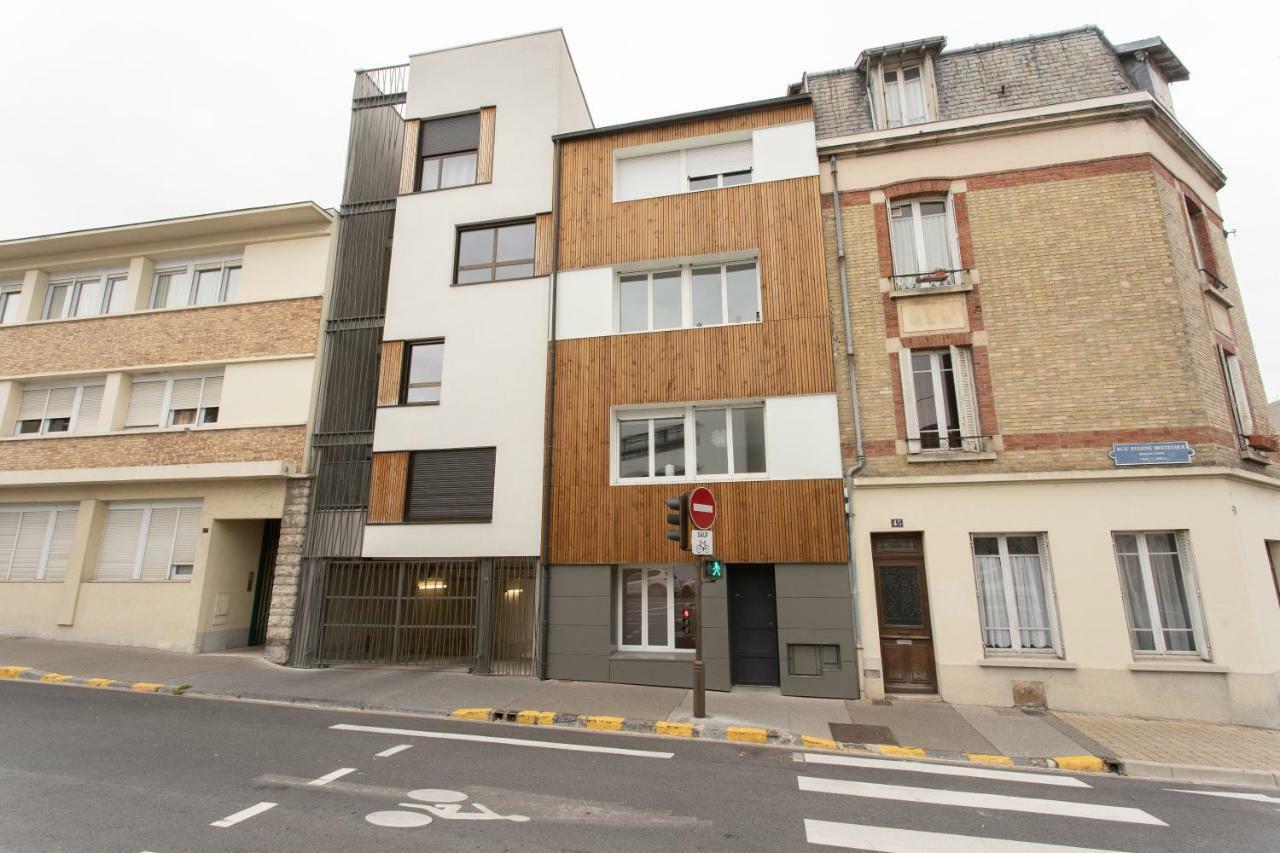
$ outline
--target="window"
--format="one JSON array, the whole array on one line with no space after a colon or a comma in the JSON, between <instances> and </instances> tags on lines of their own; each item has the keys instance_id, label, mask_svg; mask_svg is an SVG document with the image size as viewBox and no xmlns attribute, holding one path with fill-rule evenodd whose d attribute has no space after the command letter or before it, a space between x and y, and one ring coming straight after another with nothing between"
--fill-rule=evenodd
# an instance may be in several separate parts
<instances>
[{"instance_id":1,"label":"window","mask_svg":"<svg viewBox=\"0 0 1280 853\"><path fill-rule=\"evenodd\" d=\"M957 283L951 274L958 271L955 259L959 254L954 243L954 231L948 202L944 199L901 201L890 205L890 237L896 289L944 285Z\"/></svg>"},{"instance_id":2,"label":"window","mask_svg":"<svg viewBox=\"0 0 1280 853\"><path fill-rule=\"evenodd\" d=\"M149 304L151 309L174 308L196 305L206 305L234 301L237 295L241 266L240 259L203 263L191 263L158 269L153 282Z\"/></svg>"},{"instance_id":3,"label":"window","mask_svg":"<svg viewBox=\"0 0 1280 853\"><path fill-rule=\"evenodd\" d=\"M96 274L55 281L48 285L42 317L46 319L57 319L92 316L123 310L124 288L127 276L122 273L113 275Z\"/></svg>"},{"instance_id":4,"label":"window","mask_svg":"<svg viewBox=\"0 0 1280 853\"><path fill-rule=\"evenodd\" d=\"M18 322L21 297L21 285L9 285L0 287L0 325L12 324Z\"/></svg>"},{"instance_id":5,"label":"window","mask_svg":"<svg viewBox=\"0 0 1280 853\"><path fill-rule=\"evenodd\" d=\"M1051 651L1058 648L1057 633L1051 581L1048 571L1046 535L1042 534L974 535L972 542L984 645L989 650L1026 651L1030 652Z\"/></svg>"},{"instance_id":6,"label":"window","mask_svg":"<svg viewBox=\"0 0 1280 853\"><path fill-rule=\"evenodd\" d=\"M1186 531L1116 532L1113 537L1133 651L1141 653L1172 654L1199 653L1206 660L1209 656L1199 610L1199 595L1190 566L1189 538Z\"/></svg>"},{"instance_id":7,"label":"window","mask_svg":"<svg viewBox=\"0 0 1280 853\"><path fill-rule=\"evenodd\" d=\"M738 141L694 147L678 150L618 157L615 164L614 189L615 201L624 201L749 184L753 179L753 142L750 138Z\"/></svg>"},{"instance_id":8,"label":"window","mask_svg":"<svg viewBox=\"0 0 1280 853\"><path fill-rule=\"evenodd\" d=\"M15 435L42 435L73 432L96 432L105 387L101 382L52 384L29 386L24 389L16 418Z\"/></svg>"},{"instance_id":9,"label":"window","mask_svg":"<svg viewBox=\"0 0 1280 853\"><path fill-rule=\"evenodd\" d=\"M477 179L480 116L478 112L459 116L423 121L420 130L418 179L416 184L418 191L428 191L475 184Z\"/></svg>"},{"instance_id":10,"label":"window","mask_svg":"<svg viewBox=\"0 0 1280 853\"><path fill-rule=\"evenodd\" d=\"M66 574L78 512L77 506L27 505L0 505L0 581L62 581Z\"/></svg>"},{"instance_id":11,"label":"window","mask_svg":"<svg viewBox=\"0 0 1280 853\"><path fill-rule=\"evenodd\" d=\"M927 121L926 102L921 65L882 70L883 89L885 106L885 125L890 128L919 123Z\"/></svg>"},{"instance_id":12,"label":"window","mask_svg":"<svg viewBox=\"0 0 1280 853\"><path fill-rule=\"evenodd\" d=\"M147 375L135 377L131 384L129 404L124 425L126 429L166 426L194 426L218 423L223 374L219 372L205 375Z\"/></svg>"},{"instance_id":13,"label":"window","mask_svg":"<svg viewBox=\"0 0 1280 853\"><path fill-rule=\"evenodd\" d=\"M402 402L406 404L434 404L440 402L441 394L444 341L428 341L419 343L407 344L406 349L407 369L404 370L405 384L402 395Z\"/></svg>"},{"instance_id":14,"label":"window","mask_svg":"<svg viewBox=\"0 0 1280 853\"><path fill-rule=\"evenodd\" d=\"M533 277L534 271L536 224L531 220L507 224L459 230L456 254L457 260L455 284L470 284Z\"/></svg>"},{"instance_id":15,"label":"window","mask_svg":"<svg viewBox=\"0 0 1280 853\"><path fill-rule=\"evenodd\" d=\"M618 646L620 650L670 650L694 648L695 596L695 567L690 564L671 567L621 567L617 570Z\"/></svg>"},{"instance_id":16,"label":"window","mask_svg":"<svg viewBox=\"0 0 1280 853\"><path fill-rule=\"evenodd\" d=\"M899 350L899 361L904 397L904 410L908 440L908 452L948 450L981 451L984 444L980 433L971 348L954 346L946 349L928 350Z\"/></svg>"},{"instance_id":17,"label":"window","mask_svg":"<svg viewBox=\"0 0 1280 853\"><path fill-rule=\"evenodd\" d=\"M625 273L619 276L617 293L618 319L617 327L620 333L756 322L761 320L758 266L755 260L709 265L686 265L678 268L647 272Z\"/></svg>"},{"instance_id":18,"label":"window","mask_svg":"<svg viewBox=\"0 0 1280 853\"><path fill-rule=\"evenodd\" d=\"M405 520L421 522L488 522L492 520L496 456L496 447L419 451L410 453Z\"/></svg>"},{"instance_id":19,"label":"window","mask_svg":"<svg viewBox=\"0 0 1280 853\"><path fill-rule=\"evenodd\" d=\"M1248 395L1240 362L1237 356L1219 347L1218 351L1225 382L1228 401L1238 435L1244 438L1254 433L1254 424Z\"/></svg>"},{"instance_id":20,"label":"window","mask_svg":"<svg viewBox=\"0 0 1280 853\"><path fill-rule=\"evenodd\" d=\"M764 422L764 405L755 404L734 406L702 406L662 412L619 412L617 422L617 479L622 480L649 480L663 478L704 477L724 477L766 474ZM693 434L693 442L686 440Z\"/></svg>"},{"instance_id":21,"label":"window","mask_svg":"<svg viewBox=\"0 0 1280 853\"><path fill-rule=\"evenodd\" d=\"M187 581L192 577L202 508L200 503L166 502L151 503L115 502L108 503L96 573L96 581Z\"/></svg>"}]
</instances>

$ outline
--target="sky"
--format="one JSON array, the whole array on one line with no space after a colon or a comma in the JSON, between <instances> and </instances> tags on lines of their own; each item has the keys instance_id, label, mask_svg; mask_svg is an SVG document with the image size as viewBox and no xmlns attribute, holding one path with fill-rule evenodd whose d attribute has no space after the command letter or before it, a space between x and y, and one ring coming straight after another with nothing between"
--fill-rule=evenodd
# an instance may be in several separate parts
<instances>
[{"instance_id":1,"label":"sky","mask_svg":"<svg viewBox=\"0 0 1280 853\"><path fill-rule=\"evenodd\" d=\"M1280 398L1280 267L1269 248L1280 232L1276 141L1280 118L1266 94L1280 74L1280 47L1255 35L1274 31L1279 13L1255 4L1185 2L967 3L739 2L506 2L471 3L230 0L214 2L51 2L5 4L0 72L0 239L310 199L328 207L338 205L346 150L353 69L403 63L413 53L555 27L563 27L597 126L776 96L804 72L852 65L861 48L941 34L955 47L1095 24L1116 44L1161 35L1192 73L1172 89L1178 117L1229 175L1220 197L1230 245L1269 399Z\"/></svg>"}]
</instances>

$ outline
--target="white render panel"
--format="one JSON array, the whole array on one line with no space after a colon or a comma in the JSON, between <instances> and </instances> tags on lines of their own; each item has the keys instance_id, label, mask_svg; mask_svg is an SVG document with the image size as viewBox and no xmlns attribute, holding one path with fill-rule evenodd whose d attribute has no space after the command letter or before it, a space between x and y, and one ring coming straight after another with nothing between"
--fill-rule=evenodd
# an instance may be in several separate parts
<instances>
[{"instance_id":1,"label":"white render panel","mask_svg":"<svg viewBox=\"0 0 1280 853\"><path fill-rule=\"evenodd\" d=\"M326 281L330 246L330 236L321 236L263 243L251 243L245 246L236 302L246 302L323 296Z\"/></svg>"},{"instance_id":2,"label":"white render panel","mask_svg":"<svg viewBox=\"0 0 1280 853\"><path fill-rule=\"evenodd\" d=\"M614 270L611 266L560 272L557 279L557 309L556 330L558 340L610 335L614 330Z\"/></svg>"},{"instance_id":3,"label":"white render panel","mask_svg":"<svg viewBox=\"0 0 1280 853\"><path fill-rule=\"evenodd\" d=\"M753 131L753 183L757 183L818 175L818 165L814 123L810 121L762 128Z\"/></svg>"},{"instance_id":4,"label":"white render panel","mask_svg":"<svg viewBox=\"0 0 1280 853\"><path fill-rule=\"evenodd\" d=\"M218 424L222 426L245 426L302 424L307 422L311 396L315 362L312 358L293 359L230 364L226 366L222 387Z\"/></svg>"},{"instance_id":5,"label":"white render panel","mask_svg":"<svg viewBox=\"0 0 1280 853\"><path fill-rule=\"evenodd\" d=\"M616 201L626 201L680 193L685 192L685 181L687 176L683 174L683 153L678 151L617 158L615 171L617 186L615 191Z\"/></svg>"},{"instance_id":6,"label":"white render panel","mask_svg":"<svg viewBox=\"0 0 1280 853\"><path fill-rule=\"evenodd\" d=\"M769 397L765 402L765 428L768 479L813 479L842 477L837 401L834 394Z\"/></svg>"}]
</instances>

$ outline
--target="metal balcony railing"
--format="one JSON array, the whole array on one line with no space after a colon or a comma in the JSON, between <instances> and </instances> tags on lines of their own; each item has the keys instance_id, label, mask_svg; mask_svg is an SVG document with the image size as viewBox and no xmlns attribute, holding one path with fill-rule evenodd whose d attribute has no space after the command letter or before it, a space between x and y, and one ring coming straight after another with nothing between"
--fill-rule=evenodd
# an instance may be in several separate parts
<instances>
[{"instance_id":1,"label":"metal balcony railing","mask_svg":"<svg viewBox=\"0 0 1280 853\"><path fill-rule=\"evenodd\" d=\"M1207 288L1211 288L1217 292L1222 293L1228 290L1229 286L1219 278L1212 272L1206 268L1199 268L1203 284Z\"/></svg>"},{"instance_id":2,"label":"metal balcony railing","mask_svg":"<svg viewBox=\"0 0 1280 853\"><path fill-rule=\"evenodd\" d=\"M920 438L908 439L907 444L908 453L912 455L923 454L983 453L990 451L992 442L990 435L961 436L957 430L942 432L923 432Z\"/></svg>"},{"instance_id":3,"label":"metal balcony railing","mask_svg":"<svg viewBox=\"0 0 1280 853\"><path fill-rule=\"evenodd\" d=\"M353 96L353 108L403 105L406 99L409 75L409 64L361 70L356 72Z\"/></svg>"},{"instance_id":4,"label":"metal balcony railing","mask_svg":"<svg viewBox=\"0 0 1280 853\"><path fill-rule=\"evenodd\" d=\"M900 274L892 276L893 286L894 291L909 291L924 290L948 286L961 285L965 283L968 269L939 269L929 272Z\"/></svg>"}]
</instances>

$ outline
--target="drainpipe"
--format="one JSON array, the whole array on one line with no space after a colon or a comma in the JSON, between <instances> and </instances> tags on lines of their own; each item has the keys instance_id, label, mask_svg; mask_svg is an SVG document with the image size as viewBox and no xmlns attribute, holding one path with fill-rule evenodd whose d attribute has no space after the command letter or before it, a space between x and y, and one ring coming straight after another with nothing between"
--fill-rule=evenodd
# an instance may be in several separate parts
<instances>
[{"instance_id":1,"label":"drainpipe","mask_svg":"<svg viewBox=\"0 0 1280 853\"><path fill-rule=\"evenodd\" d=\"M860 596L857 575L854 506L853 502L854 476L865 466L865 459L849 304L846 254L844 244L841 207L839 193L837 155L831 154L829 162L833 191L834 224L844 333L845 355L855 435L855 462L844 474L846 498L847 533L849 554L848 558L854 622L855 645L859 675L857 683L861 686L861 663L863 647L860 610Z\"/></svg>"},{"instance_id":2,"label":"drainpipe","mask_svg":"<svg viewBox=\"0 0 1280 853\"><path fill-rule=\"evenodd\" d=\"M544 456L542 509L542 544L540 557L541 591L539 606L541 612L539 678L546 681L548 674L549 609L551 514L551 483L553 459L552 451L554 431L556 370L557 316L557 285L560 209L559 201L561 178L562 144L556 139L553 162L552 251L549 290L550 305L547 404Z\"/></svg>"}]
</instances>

